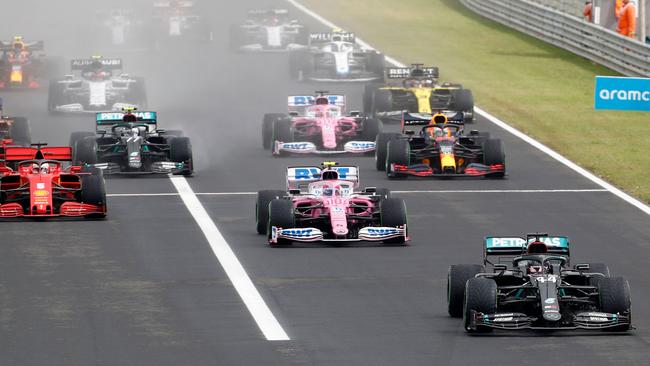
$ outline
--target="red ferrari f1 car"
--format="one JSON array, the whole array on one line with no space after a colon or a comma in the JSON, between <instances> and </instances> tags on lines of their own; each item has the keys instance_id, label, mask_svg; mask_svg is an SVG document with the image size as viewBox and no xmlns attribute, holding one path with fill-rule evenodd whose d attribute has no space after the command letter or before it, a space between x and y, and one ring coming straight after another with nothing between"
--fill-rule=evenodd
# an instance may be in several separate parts
<instances>
[{"instance_id":1,"label":"red ferrari f1 car","mask_svg":"<svg viewBox=\"0 0 650 366\"><path fill-rule=\"evenodd\" d=\"M80 166L70 166L67 162L71 161L71 147L48 147L43 144L35 144L30 147L7 146L3 148L4 161L0 165L0 218L30 217L37 218L44 218L60 216L96 218L102 218L106 216L107 211L105 187L102 173L97 169L86 171Z\"/></svg>"}]
</instances>

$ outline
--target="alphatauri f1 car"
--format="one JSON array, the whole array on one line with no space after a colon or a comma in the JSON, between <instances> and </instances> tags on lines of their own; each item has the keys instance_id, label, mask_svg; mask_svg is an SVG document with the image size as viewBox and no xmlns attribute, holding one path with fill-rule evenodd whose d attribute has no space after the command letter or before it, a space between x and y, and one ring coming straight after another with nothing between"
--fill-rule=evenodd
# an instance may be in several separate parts
<instances>
[{"instance_id":1,"label":"alphatauri f1 car","mask_svg":"<svg viewBox=\"0 0 650 366\"><path fill-rule=\"evenodd\" d=\"M344 114L345 106L345 97L341 95L327 95L327 92L318 92L317 97L305 96L290 96L288 101L290 109L302 111L288 117L265 121L263 128L263 138L265 142L265 146L269 146L275 156L290 154L333 154L352 153L363 154L372 153L375 148L375 138L382 128L382 124L379 120L362 117L358 112L353 112L348 115Z\"/></svg>"},{"instance_id":2,"label":"alphatauri f1 car","mask_svg":"<svg viewBox=\"0 0 650 366\"><path fill-rule=\"evenodd\" d=\"M475 177L479 176L503 178L506 172L504 148L500 139L490 138L489 134L473 130L466 134L464 128L465 113L449 111L435 115L404 113L402 120L402 134L394 133L382 133L377 136L375 155L377 170L385 170L389 178L404 178L408 176L425 177Z\"/></svg>"},{"instance_id":3,"label":"alphatauri f1 car","mask_svg":"<svg viewBox=\"0 0 650 366\"><path fill-rule=\"evenodd\" d=\"M383 80L385 61L384 55L374 50L364 48L356 43L354 34L338 31L330 33L319 33L310 35L310 48L293 52L290 56L290 73L293 78L300 81L337 82L343 81L360 82Z\"/></svg>"},{"instance_id":4,"label":"alphatauri f1 car","mask_svg":"<svg viewBox=\"0 0 650 366\"><path fill-rule=\"evenodd\" d=\"M99 111L120 111L124 108L141 108L146 106L146 93L143 79L125 74L116 72L122 69L122 60L105 58L96 56L90 59L77 59L71 61L71 70L79 74L70 74L61 79L57 79L50 81L48 104L49 111L55 113L95 113Z\"/></svg>"},{"instance_id":5,"label":"alphatauri f1 car","mask_svg":"<svg viewBox=\"0 0 650 366\"><path fill-rule=\"evenodd\" d=\"M438 67L425 67L420 64L414 64L409 67L403 68L386 68L387 84L383 85L371 84L366 86L363 97L364 113L379 118L385 121L399 121L403 112L435 114L437 111L450 110L466 113L465 123L473 122L473 111L474 103L472 91L463 88L461 84L443 83L438 83L439 73Z\"/></svg>"},{"instance_id":6,"label":"alphatauri f1 car","mask_svg":"<svg viewBox=\"0 0 650 366\"><path fill-rule=\"evenodd\" d=\"M270 245L286 245L295 242L343 242L366 241L402 244L408 242L406 207L405 202L398 198L390 198L390 193L387 189L366 188L361 191L357 190L359 182L358 167L350 166L342 166L327 161L320 166L297 166L287 168L287 183L288 191L268 190L258 192L256 207L257 233L267 235Z\"/></svg>"},{"instance_id":7,"label":"alphatauri f1 car","mask_svg":"<svg viewBox=\"0 0 650 366\"><path fill-rule=\"evenodd\" d=\"M4 163L0 168L0 218L12 218L21 217L44 218L59 216L102 218L106 216L107 211L104 181L101 171L93 169L84 169L78 166L69 166L67 162L71 160L71 147L48 147L43 144L36 144L31 147L8 146L4 148Z\"/></svg>"},{"instance_id":8,"label":"alphatauri f1 car","mask_svg":"<svg viewBox=\"0 0 650 366\"><path fill-rule=\"evenodd\" d=\"M98 113L96 117L96 132L74 132L70 138L70 144L73 148L73 161L78 165L95 167L100 169L106 174L149 174L153 173L166 174L191 175L193 171L193 161L190 141L188 137L183 137L181 131L157 129L157 112L142 112L127 110L123 113L112 112Z\"/></svg>"},{"instance_id":9,"label":"alphatauri f1 car","mask_svg":"<svg viewBox=\"0 0 650 366\"><path fill-rule=\"evenodd\" d=\"M571 266L569 243L567 237L536 233L522 237L486 237L484 244L484 260L482 265L452 265L448 273L448 312L453 317L463 317L464 327L470 333L490 332L495 329L511 330L532 329L554 330L579 329L614 331L626 331L631 329L631 307L629 283L623 277L611 277L608 266L602 263L584 263Z\"/></svg>"},{"instance_id":10,"label":"alphatauri f1 car","mask_svg":"<svg viewBox=\"0 0 650 366\"><path fill-rule=\"evenodd\" d=\"M256 52L277 52L290 51L304 48L309 45L309 30L297 21L289 18L287 9L273 9L271 10L253 10L249 11L247 20L242 24L238 24L232 25L230 33L230 46L233 51Z\"/></svg>"}]
</instances>

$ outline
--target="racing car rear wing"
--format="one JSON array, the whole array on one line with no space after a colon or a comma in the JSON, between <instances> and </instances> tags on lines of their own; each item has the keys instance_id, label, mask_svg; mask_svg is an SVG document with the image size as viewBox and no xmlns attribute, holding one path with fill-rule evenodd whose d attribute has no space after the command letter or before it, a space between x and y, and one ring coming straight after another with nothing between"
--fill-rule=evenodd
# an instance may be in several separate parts
<instances>
[{"instance_id":1,"label":"racing car rear wing","mask_svg":"<svg viewBox=\"0 0 650 366\"><path fill-rule=\"evenodd\" d=\"M174 5L178 8L189 8L194 6L194 1L190 0L185 0L187 1L176 1ZM155 8L171 8L172 6L172 1L154 1L153 6Z\"/></svg>"},{"instance_id":2,"label":"racing car rear wing","mask_svg":"<svg viewBox=\"0 0 650 366\"><path fill-rule=\"evenodd\" d=\"M334 41L355 43L356 39L356 34L349 32L335 32L333 33L314 33L310 34L310 43L313 44L332 42Z\"/></svg>"},{"instance_id":3,"label":"racing car rear wing","mask_svg":"<svg viewBox=\"0 0 650 366\"><path fill-rule=\"evenodd\" d=\"M313 105L315 104L316 97L309 95L296 95L288 97L288 104L289 111L291 111ZM329 100L329 104L338 106L345 109L346 103L346 97L343 95L323 95Z\"/></svg>"},{"instance_id":4,"label":"racing car rear wing","mask_svg":"<svg viewBox=\"0 0 650 366\"><path fill-rule=\"evenodd\" d=\"M71 60L71 70L86 70L92 63L96 61L100 61L105 69L112 70L117 70L122 69L122 60L114 58L103 58L99 59L77 59Z\"/></svg>"},{"instance_id":5,"label":"racing car rear wing","mask_svg":"<svg viewBox=\"0 0 650 366\"><path fill-rule=\"evenodd\" d=\"M247 12L248 16L254 17L268 15L266 14L281 15L287 15L289 10L285 9L252 9Z\"/></svg>"},{"instance_id":6,"label":"racing car rear wing","mask_svg":"<svg viewBox=\"0 0 650 366\"><path fill-rule=\"evenodd\" d=\"M4 161L20 161L37 159L38 160L45 159L61 161L72 161L72 147L49 147L45 146L40 148L35 147L8 146L4 148Z\"/></svg>"},{"instance_id":7,"label":"racing car rear wing","mask_svg":"<svg viewBox=\"0 0 650 366\"><path fill-rule=\"evenodd\" d=\"M306 188L309 183L321 180L322 172L322 168L315 166L295 166L287 168L287 190L296 189L301 189ZM339 178L341 180L352 182L355 188L358 186L359 180L359 168L355 166L336 166L328 168L338 172Z\"/></svg>"},{"instance_id":8,"label":"racing car rear wing","mask_svg":"<svg viewBox=\"0 0 650 366\"><path fill-rule=\"evenodd\" d=\"M484 260L487 261L488 256L498 256L507 257L518 256L526 253L527 248L530 243L537 241L541 241L546 245L547 253L568 256L570 255L569 240L566 236L553 236L536 234L534 235L529 235L525 238L512 236L513 237L501 237L489 236L484 238Z\"/></svg>"},{"instance_id":9,"label":"racing car rear wing","mask_svg":"<svg viewBox=\"0 0 650 366\"><path fill-rule=\"evenodd\" d=\"M96 121L97 125L111 125L123 122L123 119L126 113L118 112L102 112L96 114ZM147 111L135 111L131 113L136 116L138 122L142 122L148 124L157 124L157 112Z\"/></svg>"},{"instance_id":10,"label":"racing car rear wing","mask_svg":"<svg viewBox=\"0 0 650 366\"><path fill-rule=\"evenodd\" d=\"M25 47L30 51L43 51L44 49L44 41L33 41L31 42L25 42ZM0 50L4 51L7 50L13 49L13 44L12 42L0 41Z\"/></svg>"},{"instance_id":11,"label":"racing car rear wing","mask_svg":"<svg viewBox=\"0 0 650 366\"><path fill-rule=\"evenodd\" d=\"M400 68L386 68L386 77L389 79L396 79L419 78L428 78L439 79L439 71L438 67L422 67L419 65L414 65L410 67Z\"/></svg>"}]
</instances>

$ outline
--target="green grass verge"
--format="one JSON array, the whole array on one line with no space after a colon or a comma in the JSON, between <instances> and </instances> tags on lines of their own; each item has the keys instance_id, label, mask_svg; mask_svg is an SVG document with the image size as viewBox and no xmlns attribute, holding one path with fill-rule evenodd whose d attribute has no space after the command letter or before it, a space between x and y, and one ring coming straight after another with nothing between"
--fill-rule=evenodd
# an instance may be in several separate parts
<instances>
[{"instance_id":1,"label":"green grass verge","mask_svg":"<svg viewBox=\"0 0 650 366\"><path fill-rule=\"evenodd\" d=\"M650 156L648 149L650 138L650 120L646 113L598 111L593 110L594 76L599 75L617 75L615 72L563 50L476 15L456 0L332 0L325 2L314 0L302 0L303 4L348 30L358 33L369 43L405 63L420 62L439 66L442 79L462 83L473 90L478 105L556 150L580 165L645 201L650 202Z\"/></svg>"}]
</instances>

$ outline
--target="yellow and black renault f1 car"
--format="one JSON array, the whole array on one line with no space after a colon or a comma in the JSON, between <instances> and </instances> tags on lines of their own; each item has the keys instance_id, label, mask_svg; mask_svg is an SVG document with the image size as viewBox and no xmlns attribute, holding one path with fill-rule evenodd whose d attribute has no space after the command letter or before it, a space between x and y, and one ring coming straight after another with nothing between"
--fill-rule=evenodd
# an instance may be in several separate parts
<instances>
[{"instance_id":1,"label":"yellow and black renault f1 car","mask_svg":"<svg viewBox=\"0 0 650 366\"><path fill-rule=\"evenodd\" d=\"M465 133L462 112L449 112L432 115L404 113L402 119L402 133L380 133L377 137L375 147L376 169L381 170L386 170L387 176L392 179L405 178L409 176L424 177L483 177L504 178L506 170L503 145L500 139L490 138L489 134L476 131Z\"/></svg>"},{"instance_id":2,"label":"yellow and black renault f1 car","mask_svg":"<svg viewBox=\"0 0 650 366\"><path fill-rule=\"evenodd\" d=\"M444 83L438 83L439 73L438 67L425 67L420 64L414 64L409 67L403 68L386 68L386 75L387 83L383 85L366 85L363 98L364 112L368 115L387 121L400 121L403 112L434 114L439 111L450 110L467 113L466 122L472 122L474 102L471 90L465 89L460 84Z\"/></svg>"}]
</instances>

